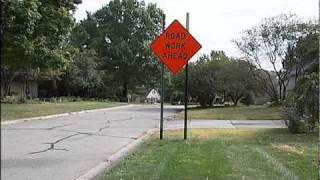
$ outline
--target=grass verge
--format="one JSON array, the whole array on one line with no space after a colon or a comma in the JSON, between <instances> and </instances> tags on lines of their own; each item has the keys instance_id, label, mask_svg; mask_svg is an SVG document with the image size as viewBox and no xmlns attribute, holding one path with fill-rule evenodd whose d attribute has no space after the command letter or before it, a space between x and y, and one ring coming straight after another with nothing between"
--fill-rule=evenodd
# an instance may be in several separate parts
<instances>
[{"instance_id":1,"label":"grass verge","mask_svg":"<svg viewBox=\"0 0 320 180\"><path fill-rule=\"evenodd\" d=\"M217 180L222 179L234 180L243 179L317 179L317 148L316 146L317 134L303 134L297 135L289 134L287 129L238 129L234 130L222 129L196 129L189 132L189 140L183 142L182 137L183 132L179 130L165 131L165 140L158 140L158 134L152 136L132 154L126 157L100 178L102 180L114 180L118 179L129 180L156 179L173 180L211 179Z\"/></svg>"},{"instance_id":2,"label":"grass verge","mask_svg":"<svg viewBox=\"0 0 320 180\"><path fill-rule=\"evenodd\" d=\"M254 106L248 106L228 107L224 107L202 108L190 108L190 110L188 110L188 116L192 119L207 119L228 120L275 120L282 119L281 116L281 111L279 107L273 107L253 105ZM179 119L184 117L184 112L180 112L178 115Z\"/></svg>"},{"instance_id":3,"label":"grass verge","mask_svg":"<svg viewBox=\"0 0 320 180\"><path fill-rule=\"evenodd\" d=\"M84 101L80 101L78 102L72 102L52 103L30 104L13 104L1 103L1 121L12 120L16 119L33 117L49 115L63 113L79 111L96 109L113 107L118 106L125 105L126 103L110 102L106 102Z\"/></svg>"}]
</instances>

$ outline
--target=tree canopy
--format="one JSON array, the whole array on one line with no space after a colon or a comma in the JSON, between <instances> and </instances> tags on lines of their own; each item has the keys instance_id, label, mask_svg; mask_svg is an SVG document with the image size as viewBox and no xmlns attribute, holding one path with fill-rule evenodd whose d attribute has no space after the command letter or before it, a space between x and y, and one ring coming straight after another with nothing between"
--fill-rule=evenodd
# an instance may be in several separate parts
<instances>
[{"instance_id":1,"label":"tree canopy","mask_svg":"<svg viewBox=\"0 0 320 180\"><path fill-rule=\"evenodd\" d=\"M1 40L2 44L1 49L1 72L2 81L5 87L5 94L8 93L9 84L13 81L14 78L20 75L26 77L35 76L40 73L55 72L65 69L67 64L71 61L73 52L75 49L70 46L68 38L75 24L71 11L75 9L75 4L70 0L53 1L43 0L22 1L10 0L2 1L1 2L1 14L2 18L1 31Z\"/></svg>"},{"instance_id":2,"label":"tree canopy","mask_svg":"<svg viewBox=\"0 0 320 180\"><path fill-rule=\"evenodd\" d=\"M129 90L133 90L139 86L148 85L154 85L158 83L159 75L159 62L152 54L149 48L149 44L161 31L161 25L163 13L155 4L150 4L146 5L143 1L131 0L113 0L93 14L88 13L87 18L78 24L72 34L72 43L76 46L83 50L87 49L96 51L96 63L98 64L96 68L100 69L105 90L110 91L110 96L115 93L111 90L117 89L117 95L126 98Z\"/></svg>"}]
</instances>

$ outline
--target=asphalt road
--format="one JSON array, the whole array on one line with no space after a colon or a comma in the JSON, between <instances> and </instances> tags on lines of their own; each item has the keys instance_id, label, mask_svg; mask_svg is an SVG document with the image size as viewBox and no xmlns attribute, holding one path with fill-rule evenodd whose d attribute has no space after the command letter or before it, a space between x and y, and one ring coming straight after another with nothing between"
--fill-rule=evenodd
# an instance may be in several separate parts
<instances>
[{"instance_id":1,"label":"asphalt road","mask_svg":"<svg viewBox=\"0 0 320 180\"><path fill-rule=\"evenodd\" d=\"M107 159L113 154L128 144L141 136L150 129L159 127L160 105L137 105L133 106L79 114L75 114L68 116L39 120L35 120L21 123L2 125L1 130L1 179L6 180L73 180L83 175L91 169ZM260 120L188 120L188 128L285 128L284 121ZM164 125L164 129L179 128L183 128L183 120L176 119L175 112L183 109L183 106L172 106L166 105L164 114L165 118Z\"/></svg>"},{"instance_id":2,"label":"asphalt road","mask_svg":"<svg viewBox=\"0 0 320 180\"><path fill-rule=\"evenodd\" d=\"M72 115L68 116L42 120L36 120L22 123L2 125L1 130L1 179L6 180L72 180L84 174L92 168L129 143L133 141L142 135L148 130L159 126L160 106L156 105L139 105L130 107ZM165 106L165 117L170 116L175 112L177 107L169 106Z\"/></svg>"}]
</instances>

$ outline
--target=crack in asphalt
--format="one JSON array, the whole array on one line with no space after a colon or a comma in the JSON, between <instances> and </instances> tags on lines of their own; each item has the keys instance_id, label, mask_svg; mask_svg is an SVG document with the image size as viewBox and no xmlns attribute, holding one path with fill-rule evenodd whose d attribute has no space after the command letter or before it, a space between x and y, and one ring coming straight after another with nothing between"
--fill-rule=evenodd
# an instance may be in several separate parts
<instances>
[{"instance_id":1,"label":"crack in asphalt","mask_svg":"<svg viewBox=\"0 0 320 180\"><path fill-rule=\"evenodd\" d=\"M134 118L132 117L123 119L115 120L108 120L107 123L108 125L102 127L98 129L97 133L84 132L80 131L69 130L63 129L58 129L64 127L71 125L72 124L67 124L57 125L52 127L44 128L16 128L2 129L5 130L36 130L53 131L51 130L58 131L62 131L67 132L74 133L76 134L69 135L61 138L53 142L43 143L44 144L48 144L49 146L48 148L40 151L34 151L36 152L27 153L30 155L44 153L49 151L52 150L69 151L68 149L64 148L55 148L55 144L56 145L61 142L75 136L81 135L94 136L106 137L115 138L133 139L135 140L139 138L135 137L130 137L113 135L105 134L99 134L99 132L101 132L106 129L111 127L110 123L112 122L110 121L116 121L116 122L120 121L124 121L131 120Z\"/></svg>"},{"instance_id":2,"label":"crack in asphalt","mask_svg":"<svg viewBox=\"0 0 320 180\"><path fill-rule=\"evenodd\" d=\"M132 139L137 139L136 137L132 137L120 136L113 135L103 134L92 133L86 132L76 131L61 129L49 129L51 130L62 131L69 132L73 132L78 134L87 135L93 135L107 137L121 138ZM15 129L1 129L4 130L49 130L46 128L47 129L41 128L17 128ZM110 125L109 129L111 127Z\"/></svg>"},{"instance_id":3,"label":"crack in asphalt","mask_svg":"<svg viewBox=\"0 0 320 180\"><path fill-rule=\"evenodd\" d=\"M53 142L45 143L42 144L49 144L50 146L50 147L44 150L29 153L27 153L31 155L34 154L38 154L46 152L52 150L56 150L69 151L69 150L65 148L59 149L60 148L55 148L55 145L63 141L75 136L79 135L96 136L104 137L119 138L130 139L134 139L135 140L139 138L135 137L130 137L120 136L104 134L91 133L87 132L76 131L61 129L53 129L57 131L72 132L76 134L69 135L65 137L59 139Z\"/></svg>"},{"instance_id":4,"label":"crack in asphalt","mask_svg":"<svg viewBox=\"0 0 320 180\"><path fill-rule=\"evenodd\" d=\"M134 118L132 117L128 117L130 118L121 119L115 120L117 119L111 120L107 120L106 124L109 124L105 126L104 126L100 128L99 128L98 132L101 132L106 129L111 127L111 125L108 125L113 121L117 121L115 122L124 121L132 120Z\"/></svg>"},{"instance_id":5,"label":"crack in asphalt","mask_svg":"<svg viewBox=\"0 0 320 180\"><path fill-rule=\"evenodd\" d=\"M60 129L58 129L56 130L68 132L72 132L85 135L91 135L105 137L119 138L130 139L139 139L136 137L131 137L123 136L111 135L105 134L91 133L78 131L68 130Z\"/></svg>"},{"instance_id":6,"label":"crack in asphalt","mask_svg":"<svg viewBox=\"0 0 320 180\"><path fill-rule=\"evenodd\" d=\"M33 154L37 154L46 152L52 150L56 150L69 151L68 149L62 148L64 149L55 148L55 145L58 144L58 143L70 138L81 134L73 134L68 136L67 136L59 139L53 142L45 143L42 144L48 144L50 145L49 148L45 149L46 150L38 151L29 153L27 153L31 155Z\"/></svg>"},{"instance_id":7,"label":"crack in asphalt","mask_svg":"<svg viewBox=\"0 0 320 180\"><path fill-rule=\"evenodd\" d=\"M109 125L99 128L99 132L100 132L108 128L110 128L110 125Z\"/></svg>"},{"instance_id":8,"label":"crack in asphalt","mask_svg":"<svg viewBox=\"0 0 320 180\"><path fill-rule=\"evenodd\" d=\"M53 130L57 128L65 127L73 124L62 124L64 125L60 125L49 128L46 128L46 130Z\"/></svg>"},{"instance_id":9,"label":"crack in asphalt","mask_svg":"<svg viewBox=\"0 0 320 180\"><path fill-rule=\"evenodd\" d=\"M118 119L111 120L107 120L110 122L111 121L118 121L116 122L121 121L126 121L134 119L132 118L134 117L130 117L128 118L120 119L116 120Z\"/></svg>"}]
</instances>

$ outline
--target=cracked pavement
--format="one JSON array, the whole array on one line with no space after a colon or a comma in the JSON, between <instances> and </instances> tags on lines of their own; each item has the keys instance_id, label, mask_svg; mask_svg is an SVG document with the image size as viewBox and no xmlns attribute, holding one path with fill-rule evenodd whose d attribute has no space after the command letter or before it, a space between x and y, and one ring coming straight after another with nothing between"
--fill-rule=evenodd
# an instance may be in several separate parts
<instances>
[{"instance_id":1,"label":"cracked pavement","mask_svg":"<svg viewBox=\"0 0 320 180\"><path fill-rule=\"evenodd\" d=\"M19 180L23 179L30 180L52 180L72 180L82 175L103 161L129 143L133 141L150 129L159 127L160 105L139 105L123 108L78 114L62 117L41 120L37 120L14 124L2 125L1 130L1 163L1 179L7 180ZM172 116L175 111L182 108L177 106L165 106L165 117Z\"/></svg>"}]
</instances>

